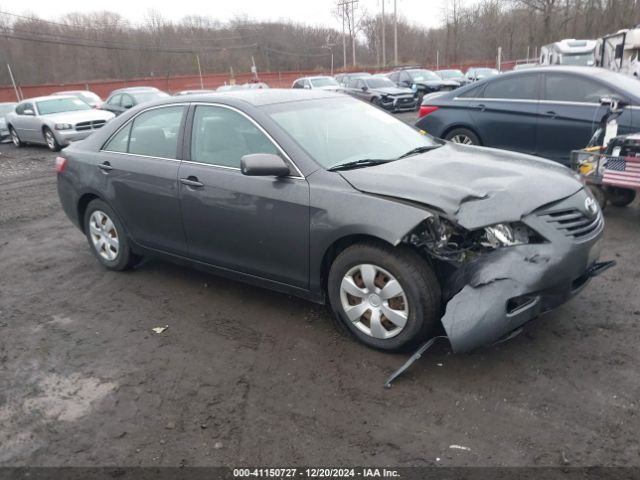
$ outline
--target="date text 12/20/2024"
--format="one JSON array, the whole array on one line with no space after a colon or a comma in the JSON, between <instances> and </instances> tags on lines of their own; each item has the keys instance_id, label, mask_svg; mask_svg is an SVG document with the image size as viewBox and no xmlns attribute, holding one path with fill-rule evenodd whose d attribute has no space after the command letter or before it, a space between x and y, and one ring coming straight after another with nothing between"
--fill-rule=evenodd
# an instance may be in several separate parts
<instances>
[{"instance_id":1,"label":"date text 12/20/2024","mask_svg":"<svg viewBox=\"0 0 640 480\"><path fill-rule=\"evenodd\" d=\"M400 473L396 470L384 468L237 468L233 470L233 478L359 478L400 478Z\"/></svg>"}]
</instances>

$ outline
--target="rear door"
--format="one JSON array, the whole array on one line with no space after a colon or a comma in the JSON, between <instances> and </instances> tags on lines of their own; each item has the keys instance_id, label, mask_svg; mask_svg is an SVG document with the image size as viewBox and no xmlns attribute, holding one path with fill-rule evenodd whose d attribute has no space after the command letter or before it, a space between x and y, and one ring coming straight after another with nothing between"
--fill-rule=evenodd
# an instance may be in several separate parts
<instances>
[{"instance_id":1,"label":"rear door","mask_svg":"<svg viewBox=\"0 0 640 480\"><path fill-rule=\"evenodd\" d=\"M307 289L309 280L309 185L292 165L292 175L288 177L246 176L240 170L241 156L253 153L273 153L286 157L264 131L245 115L234 109L219 105L196 105L192 118L192 131L188 158L181 164L179 173L182 216L191 257L209 264Z\"/></svg>"},{"instance_id":2,"label":"rear door","mask_svg":"<svg viewBox=\"0 0 640 480\"><path fill-rule=\"evenodd\" d=\"M479 98L469 99L468 105L481 142L485 146L516 151L524 153L534 153L535 145L540 84L540 76L536 72L522 75L507 75L503 78L496 78L487 82Z\"/></svg>"},{"instance_id":3,"label":"rear door","mask_svg":"<svg viewBox=\"0 0 640 480\"><path fill-rule=\"evenodd\" d=\"M179 148L181 144L186 105L167 105L149 109L141 113L112 136L98 156L96 168L101 171L103 184L100 191L108 192L108 200L121 218L134 241L146 247L182 255L186 255L186 242L181 222L178 190Z\"/></svg>"},{"instance_id":4,"label":"rear door","mask_svg":"<svg viewBox=\"0 0 640 480\"><path fill-rule=\"evenodd\" d=\"M569 165L570 151L585 147L598 126L601 119L606 112L608 108L600 105L600 97L614 95L625 97L609 86L594 79L581 75L559 72L543 73L543 97L540 103L536 154L543 157L553 159ZM628 108L618 119L620 133L628 133L631 129L631 112Z\"/></svg>"}]
</instances>

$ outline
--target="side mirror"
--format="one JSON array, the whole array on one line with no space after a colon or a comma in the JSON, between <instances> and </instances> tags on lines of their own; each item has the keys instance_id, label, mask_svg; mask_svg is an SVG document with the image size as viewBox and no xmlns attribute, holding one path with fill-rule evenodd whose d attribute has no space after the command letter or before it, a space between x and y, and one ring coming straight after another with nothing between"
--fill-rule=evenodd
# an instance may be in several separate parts
<instances>
[{"instance_id":1,"label":"side mirror","mask_svg":"<svg viewBox=\"0 0 640 480\"><path fill-rule=\"evenodd\" d=\"M125 109L129 109L133 107L133 105L131 104L125 104L121 106Z\"/></svg>"},{"instance_id":2,"label":"side mirror","mask_svg":"<svg viewBox=\"0 0 640 480\"><path fill-rule=\"evenodd\" d=\"M23 111L23 115L31 116L35 116L35 114L34 110L30 109L27 109Z\"/></svg>"},{"instance_id":3,"label":"side mirror","mask_svg":"<svg viewBox=\"0 0 640 480\"><path fill-rule=\"evenodd\" d=\"M310 85L309 84L305 84L303 88L306 89L311 89Z\"/></svg>"},{"instance_id":4,"label":"side mirror","mask_svg":"<svg viewBox=\"0 0 640 480\"><path fill-rule=\"evenodd\" d=\"M241 159L241 171L244 175L251 176L271 176L282 177L290 174L290 168L280 156L274 154L258 153L245 155Z\"/></svg>"},{"instance_id":5,"label":"side mirror","mask_svg":"<svg viewBox=\"0 0 640 480\"><path fill-rule=\"evenodd\" d=\"M361 89L364 93L365 92L368 90L368 87L365 85L366 86L362 86Z\"/></svg>"}]
</instances>

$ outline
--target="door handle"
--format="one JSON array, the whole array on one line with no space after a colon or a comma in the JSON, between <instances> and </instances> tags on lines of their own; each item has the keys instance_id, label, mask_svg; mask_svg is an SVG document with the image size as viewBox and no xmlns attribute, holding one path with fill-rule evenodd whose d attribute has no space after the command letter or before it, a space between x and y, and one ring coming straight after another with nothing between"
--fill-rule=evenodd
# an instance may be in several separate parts
<instances>
[{"instance_id":1,"label":"door handle","mask_svg":"<svg viewBox=\"0 0 640 480\"><path fill-rule=\"evenodd\" d=\"M113 170L113 168L108 161L106 161L101 164L98 165L98 168L105 172L109 172L109 171Z\"/></svg>"},{"instance_id":2,"label":"door handle","mask_svg":"<svg viewBox=\"0 0 640 480\"><path fill-rule=\"evenodd\" d=\"M544 115L551 117L551 118L555 118L557 115L558 114L554 111L548 111L544 113L546 114Z\"/></svg>"},{"instance_id":3,"label":"door handle","mask_svg":"<svg viewBox=\"0 0 640 480\"><path fill-rule=\"evenodd\" d=\"M180 181L182 184L195 188L199 188L204 187L204 184L199 181L197 177L193 176L190 176L186 178L181 178Z\"/></svg>"},{"instance_id":4,"label":"door handle","mask_svg":"<svg viewBox=\"0 0 640 480\"><path fill-rule=\"evenodd\" d=\"M476 106L478 107L477 108L481 111L485 111L486 109L486 105L484 104L480 104Z\"/></svg>"}]
</instances>

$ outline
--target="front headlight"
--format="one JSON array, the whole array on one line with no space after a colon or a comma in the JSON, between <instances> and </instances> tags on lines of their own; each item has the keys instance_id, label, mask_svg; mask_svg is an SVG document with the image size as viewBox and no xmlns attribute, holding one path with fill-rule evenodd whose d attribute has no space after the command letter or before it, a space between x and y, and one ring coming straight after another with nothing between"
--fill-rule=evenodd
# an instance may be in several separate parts
<instances>
[{"instance_id":1,"label":"front headlight","mask_svg":"<svg viewBox=\"0 0 640 480\"><path fill-rule=\"evenodd\" d=\"M530 243L533 238L539 237L535 232L525 225L520 223L508 224L497 224L490 226L484 228L484 234L481 240L481 244L486 247L495 248L519 245Z\"/></svg>"},{"instance_id":2,"label":"front headlight","mask_svg":"<svg viewBox=\"0 0 640 480\"><path fill-rule=\"evenodd\" d=\"M55 129L58 130L68 130L73 128L73 126L71 124L67 123L56 123L55 125Z\"/></svg>"}]
</instances>

